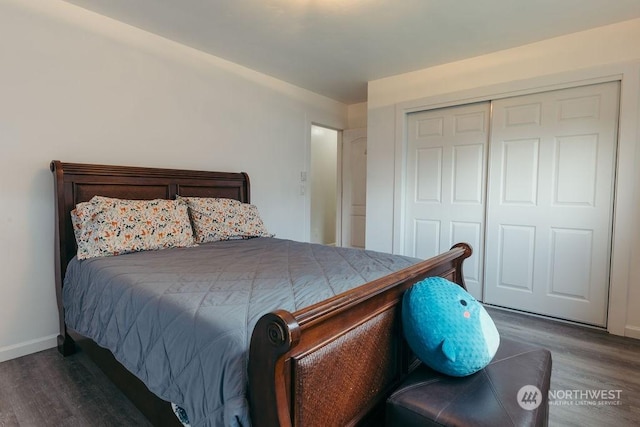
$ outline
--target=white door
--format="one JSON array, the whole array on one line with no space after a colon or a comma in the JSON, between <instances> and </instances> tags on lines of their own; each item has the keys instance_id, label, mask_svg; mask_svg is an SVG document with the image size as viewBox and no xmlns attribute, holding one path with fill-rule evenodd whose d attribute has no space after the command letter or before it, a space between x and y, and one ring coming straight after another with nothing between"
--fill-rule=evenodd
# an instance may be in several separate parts
<instances>
[{"instance_id":1,"label":"white door","mask_svg":"<svg viewBox=\"0 0 640 427\"><path fill-rule=\"evenodd\" d=\"M606 325L611 243L613 193L615 166L619 84L614 82L505 99L493 102L487 200L485 302L493 304L600 326Z\"/></svg>"},{"instance_id":2,"label":"white door","mask_svg":"<svg viewBox=\"0 0 640 427\"><path fill-rule=\"evenodd\" d=\"M476 299L481 299L483 270L482 266L485 205L486 158L490 110L490 102L413 113L408 116L407 131L407 149L404 254L421 258L428 258L447 250L456 242L468 242L474 249L472 257L465 262L464 273L468 290Z\"/></svg>"},{"instance_id":3,"label":"white door","mask_svg":"<svg viewBox=\"0 0 640 427\"><path fill-rule=\"evenodd\" d=\"M366 201L366 154L367 144L366 129L343 130L342 179L342 246L346 247L365 248Z\"/></svg>"}]
</instances>

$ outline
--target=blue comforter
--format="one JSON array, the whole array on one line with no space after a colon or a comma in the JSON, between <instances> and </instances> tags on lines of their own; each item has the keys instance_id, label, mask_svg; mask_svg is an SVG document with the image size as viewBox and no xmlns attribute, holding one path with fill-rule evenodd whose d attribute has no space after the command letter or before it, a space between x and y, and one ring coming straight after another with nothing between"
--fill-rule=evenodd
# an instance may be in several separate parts
<instances>
[{"instance_id":1,"label":"blue comforter","mask_svg":"<svg viewBox=\"0 0 640 427\"><path fill-rule=\"evenodd\" d=\"M190 248L178 248L79 261L74 258L68 266L64 284L63 297L67 326L111 351L122 364L145 383L150 390L164 400L176 403L186 410L192 426L250 426L246 396L248 350L252 330L261 315L276 309L284 309L292 312L413 264L416 259L362 250L332 247L271 238L217 242Z\"/></svg>"}]
</instances>

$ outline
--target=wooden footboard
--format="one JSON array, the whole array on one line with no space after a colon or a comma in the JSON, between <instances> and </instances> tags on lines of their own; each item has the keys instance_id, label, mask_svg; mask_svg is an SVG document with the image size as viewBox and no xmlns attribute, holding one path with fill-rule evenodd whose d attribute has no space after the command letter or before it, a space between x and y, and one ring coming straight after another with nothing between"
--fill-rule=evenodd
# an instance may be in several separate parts
<instances>
[{"instance_id":1,"label":"wooden footboard","mask_svg":"<svg viewBox=\"0 0 640 427\"><path fill-rule=\"evenodd\" d=\"M401 302L404 291L418 281L431 276L442 276L465 288L462 272L462 262L471 255L471 248L466 244L457 244L450 251L307 308L293 313L281 310L267 314L260 319L252 334L249 363L249 394L252 423L256 427L269 426L342 426L363 424L382 405L390 392L417 363L402 337L400 317Z\"/></svg>"}]
</instances>

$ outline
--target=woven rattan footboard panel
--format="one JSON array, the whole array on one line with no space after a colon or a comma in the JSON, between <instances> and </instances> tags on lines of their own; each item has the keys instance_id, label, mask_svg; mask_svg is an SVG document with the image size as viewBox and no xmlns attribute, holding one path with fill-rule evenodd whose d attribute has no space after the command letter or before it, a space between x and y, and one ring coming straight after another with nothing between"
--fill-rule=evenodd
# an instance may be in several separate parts
<instances>
[{"instance_id":1,"label":"woven rattan footboard panel","mask_svg":"<svg viewBox=\"0 0 640 427\"><path fill-rule=\"evenodd\" d=\"M308 427L345 426L364 412L371 409L365 406L377 395L384 393L398 375L396 359L398 347L389 331L397 330L392 324L396 319L394 308L381 313L317 350L298 358L294 361L296 374L293 406L295 425Z\"/></svg>"}]
</instances>

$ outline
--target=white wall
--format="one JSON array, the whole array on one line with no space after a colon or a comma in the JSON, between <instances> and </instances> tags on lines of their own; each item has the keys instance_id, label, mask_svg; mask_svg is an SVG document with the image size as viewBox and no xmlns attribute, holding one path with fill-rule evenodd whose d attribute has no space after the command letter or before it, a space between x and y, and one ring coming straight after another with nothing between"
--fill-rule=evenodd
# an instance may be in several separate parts
<instances>
[{"instance_id":1,"label":"white wall","mask_svg":"<svg viewBox=\"0 0 640 427\"><path fill-rule=\"evenodd\" d=\"M367 128L367 102L361 102L363 103L352 104L347 107L348 123L348 129Z\"/></svg>"},{"instance_id":2,"label":"white wall","mask_svg":"<svg viewBox=\"0 0 640 427\"><path fill-rule=\"evenodd\" d=\"M249 172L252 201L258 206L268 228L279 237L304 240L307 223L306 200L300 193L300 171L307 170L311 122L344 129L347 119L347 106L302 89L57 0L1 0L0 5L0 189L0 293L0 361L54 346L58 323L54 289L54 265L53 180L47 165L54 158L62 161Z\"/></svg>"},{"instance_id":3,"label":"white wall","mask_svg":"<svg viewBox=\"0 0 640 427\"><path fill-rule=\"evenodd\" d=\"M404 119L407 112L452 105L456 105L519 94L611 80L622 80L618 172L616 190L615 223L609 315L609 332L640 338L640 268L637 261L640 255L640 197L635 188L640 189L639 109L640 89L640 19L612 25L405 74L369 82L368 107L367 249L390 251L398 248L400 211L402 204L402 182L404 131Z\"/></svg>"}]
</instances>

